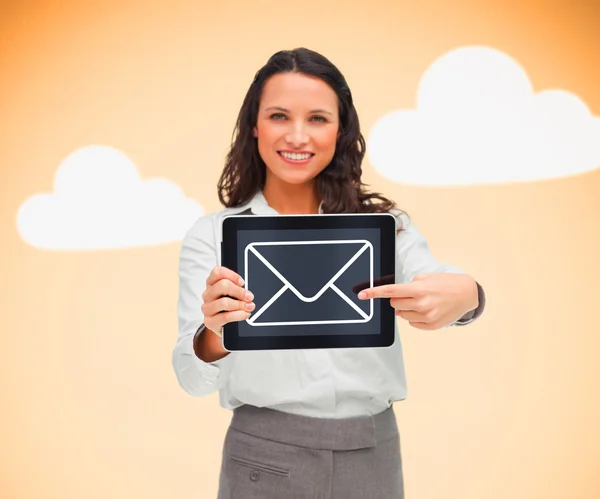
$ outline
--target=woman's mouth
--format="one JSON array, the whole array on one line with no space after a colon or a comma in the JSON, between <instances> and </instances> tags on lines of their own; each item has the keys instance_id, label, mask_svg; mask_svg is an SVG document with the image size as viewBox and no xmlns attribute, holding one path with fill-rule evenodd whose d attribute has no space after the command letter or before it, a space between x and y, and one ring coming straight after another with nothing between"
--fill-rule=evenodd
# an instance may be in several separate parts
<instances>
[{"instance_id":1,"label":"woman's mouth","mask_svg":"<svg viewBox=\"0 0 600 499\"><path fill-rule=\"evenodd\" d=\"M278 153L283 160L289 163L298 165L301 164L308 164L314 155L313 153L291 153L278 151Z\"/></svg>"}]
</instances>

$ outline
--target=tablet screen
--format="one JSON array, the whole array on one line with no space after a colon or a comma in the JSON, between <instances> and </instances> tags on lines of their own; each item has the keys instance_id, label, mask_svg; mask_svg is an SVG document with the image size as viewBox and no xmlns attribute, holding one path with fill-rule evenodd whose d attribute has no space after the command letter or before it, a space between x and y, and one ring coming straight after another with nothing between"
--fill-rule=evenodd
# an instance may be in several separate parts
<instances>
[{"instance_id":1,"label":"tablet screen","mask_svg":"<svg viewBox=\"0 0 600 499\"><path fill-rule=\"evenodd\" d=\"M248 289L254 294L255 309L247 321L240 322L238 328L240 336L249 336L347 334L378 334L378 328L373 328L370 322L379 312L380 300L358 300L357 295L359 290L372 285L373 278L381 275L379 229L343 229L257 230L240 230L237 235L238 247L238 267Z\"/></svg>"}]
</instances>

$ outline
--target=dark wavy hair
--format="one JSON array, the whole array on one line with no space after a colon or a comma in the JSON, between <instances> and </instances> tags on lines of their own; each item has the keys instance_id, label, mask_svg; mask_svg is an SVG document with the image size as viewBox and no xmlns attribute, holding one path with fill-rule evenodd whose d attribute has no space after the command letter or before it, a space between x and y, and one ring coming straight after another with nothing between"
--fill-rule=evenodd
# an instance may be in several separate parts
<instances>
[{"instance_id":1,"label":"dark wavy hair","mask_svg":"<svg viewBox=\"0 0 600 499\"><path fill-rule=\"evenodd\" d=\"M360 129L359 121L350 90L343 75L328 59L316 52L305 48L275 52L257 73L248 90L239 113L233 134L231 147L226 157L225 166L218 183L219 200L225 207L235 207L245 204L260 190L264 188L266 176L266 166L259 153L253 130L257 121L260 100L266 80L278 73L294 72L321 79L334 90L338 98L339 120L340 126L334 156L329 164L316 178L317 193L323 204L322 209L324 213L383 213L395 208L395 203L378 193L370 193L365 190L366 184L361 182L362 169L361 165L366 151L366 144Z\"/></svg>"}]
</instances>

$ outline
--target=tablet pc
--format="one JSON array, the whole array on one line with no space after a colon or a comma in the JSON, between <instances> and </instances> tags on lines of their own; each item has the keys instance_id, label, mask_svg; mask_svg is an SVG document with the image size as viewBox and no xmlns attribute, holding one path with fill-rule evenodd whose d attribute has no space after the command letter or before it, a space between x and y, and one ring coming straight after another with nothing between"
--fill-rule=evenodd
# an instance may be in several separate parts
<instances>
[{"instance_id":1,"label":"tablet pc","mask_svg":"<svg viewBox=\"0 0 600 499\"><path fill-rule=\"evenodd\" d=\"M223 329L223 346L229 351L292 349L390 347L395 341L395 314L388 299L359 300L357 296L362 289L395 282L396 222L392 214L320 214L316 215L234 215L225 217L222 223L221 264L242 276L245 282L244 287L254 294L255 309L247 320L226 324Z\"/></svg>"}]
</instances>

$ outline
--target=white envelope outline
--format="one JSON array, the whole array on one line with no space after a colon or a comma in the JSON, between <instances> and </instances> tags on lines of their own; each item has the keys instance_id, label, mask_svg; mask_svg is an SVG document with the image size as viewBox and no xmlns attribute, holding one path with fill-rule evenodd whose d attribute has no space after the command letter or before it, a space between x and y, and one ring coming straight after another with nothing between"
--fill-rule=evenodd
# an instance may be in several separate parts
<instances>
[{"instance_id":1,"label":"white envelope outline","mask_svg":"<svg viewBox=\"0 0 600 499\"><path fill-rule=\"evenodd\" d=\"M248 256L250 251L283 282L283 287L276 293L259 309L254 312L246 322L252 326L312 325L321 324L336 324L365 323L371 320L373 316L373 299L369 300L370 310L368 315L335 285L335 281L366 251L369 250L369 285L373 288L373 246L369 241L362 239L351 240L299 241L257 242L248 244L244 251L245 274L244 278L246 289L250 287L248 271ZM327 283L312 297L307 297L303 295L255 248L262 246L305 245L312 245L325 244L329 245L342 244L355 244L362 243L361 247ZM357 319L302 321L276 322L257 322L258 318L288 289L296 295L301 301L309 303L318 300L329 288L335 292L356 312L363 318Z\"/></svg>"}]
</instances>

